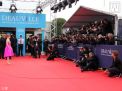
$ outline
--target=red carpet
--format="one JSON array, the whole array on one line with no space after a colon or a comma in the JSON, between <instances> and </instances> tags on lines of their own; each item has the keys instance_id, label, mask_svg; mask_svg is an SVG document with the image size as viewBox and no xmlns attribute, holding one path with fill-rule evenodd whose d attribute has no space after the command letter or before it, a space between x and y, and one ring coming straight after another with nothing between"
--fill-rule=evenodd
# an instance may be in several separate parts
<instances>
[{"instance_id":1,"label":"red carpet","mask_svg":"<svg viewBox=\"0 0 122 91\"><path fill-rule=\"evenodd\" d=\"M58 58L54 60L56 61L46 61L46 58L35 59L27 56L25 57L16 57L12 59L12 64L10 65L7 64L6 60L0 60L0 91L122 91L122 78L109 78L105 73L101 71L93 72L80 72L80 69L76 67L75 67L74 63Z\"/></svg>"}]
</instances>

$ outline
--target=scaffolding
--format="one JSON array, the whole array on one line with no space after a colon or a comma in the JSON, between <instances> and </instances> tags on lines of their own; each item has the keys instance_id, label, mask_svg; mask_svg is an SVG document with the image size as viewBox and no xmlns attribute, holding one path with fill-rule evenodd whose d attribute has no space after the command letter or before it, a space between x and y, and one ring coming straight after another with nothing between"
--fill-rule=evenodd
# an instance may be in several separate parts
<instances>
[{"instance_id":1,"label":"scaffolding","mask_svg":"<svg viewBox=\"0 0 122 91\"><path fill-rule=\"evenodd\" d=\"M57 4L57 0L8 0L4 0L4 3L6 1L10 4L13 3L17 4L15 3L25 3L23 2L30 4L28 3L33 4L31 3L37 4L35 6L41 5L39 6L43 7L41 8L44 9L49 6L51 10L51 6L52 7ZM51 23L49 33L50 33L49 36L50 40L52 37L57 35L57 22L56 17L57 17L55 12L54 14L54 12L50 10L49 14L50 12L50 21ZM34 13L36 11L36 7L33 9L21 9L23 8L19 9L18 10L18 11L27 12L29 13L30 12ZM0 10L6 11L10 9L8 7L6 8L0 7Z\"/></svg>"}]
</instances>

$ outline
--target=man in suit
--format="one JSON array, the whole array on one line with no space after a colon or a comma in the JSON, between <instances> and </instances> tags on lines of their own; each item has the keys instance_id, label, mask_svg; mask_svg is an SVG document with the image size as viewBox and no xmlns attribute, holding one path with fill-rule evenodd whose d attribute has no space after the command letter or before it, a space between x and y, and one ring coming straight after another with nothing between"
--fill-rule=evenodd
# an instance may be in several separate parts
<instances>
[{"instance_id":1,"label":"man in suit","mask_svg":"<svg viewBox=\"0 0 122 91\"><path fill-rule=\"evenodd\" d=\"M17 56L17 40L14 35L11 35L10 42L11 40L11 45L13 49L14 54Z\"/></svg>"},{"instance_id":2,"label":"man in suit","mask_svg":"<svg viewBox=\"0 0 122 91\"><path fill-rule=\"evenodd\" d=\"M1 39L0 37L0 59L2 59L2 52L1 49L2 51Z\"/></svg>"},{"instance_id":3,"label":"man in suit","mask_svg":"<svg viewBox=\"0 0 122 91\"><path fill-rule=\"evenodd\" d=\"M1 35L0 44L0 58L4 59L4 52L6 43L6 39L4 34L2 37Z\"/></svg>"},{"instance_id":4,"label":"man in suit","mask_svg":"<svg viewBox=\"0 0 122 91\"><path fill-rule=\"evenodd\" d=\"M18 40L18 53L19 51L18 56L22 55L20 56L23 56L23 51L24 39L23 40L22 35L20 35L20 38Z\"/></svg>"},{"instance_id":5,"label":"man in suit","mask_svg":"<svg viewBox=\"0 0 122 91\"><path fill-rule=\"evenodd\" d=\"M40 58L41 52L41 39L36 36L34 38L34 58L38 58L36 57Z\"/></svg>"}]
</instances>

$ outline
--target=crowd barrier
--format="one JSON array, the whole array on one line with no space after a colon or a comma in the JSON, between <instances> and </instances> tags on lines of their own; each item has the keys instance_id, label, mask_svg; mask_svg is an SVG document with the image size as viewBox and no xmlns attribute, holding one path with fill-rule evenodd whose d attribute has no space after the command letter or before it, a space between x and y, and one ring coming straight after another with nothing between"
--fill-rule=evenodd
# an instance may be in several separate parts
<instances>
[{"instance_id":1,"label":"crowd barrier","mask_svg":"<svg viewBox=\"0 0 122 91\"><path fill-rule=\"evenodd\" d=\"M93 50L97 57L98 57L99 61L100 67L107 68L111 66L112 64L112 59L111 54L113 50L118 50L119 52L119 57L121 60L122 62L122 45L116 45L118 46L114 45L98 45L94 46L88 45L86 45L85 46L92 47ZM66 45L62 44L57 44L58 50L60 55L62 55L68 58L68 59L77 60L80 58L80 54L79 56L80 52L80 47L81 47L85 45L81 45L78 46L71 44Z\"/></svg>"}]
</instances>

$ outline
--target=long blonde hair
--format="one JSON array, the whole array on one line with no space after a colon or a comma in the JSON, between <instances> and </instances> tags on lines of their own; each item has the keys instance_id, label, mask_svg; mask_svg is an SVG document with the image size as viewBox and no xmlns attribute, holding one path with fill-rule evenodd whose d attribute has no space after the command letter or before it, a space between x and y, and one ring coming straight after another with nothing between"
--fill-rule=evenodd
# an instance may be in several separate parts
<instances>
[{"instance_id":1,"label":"long blonde hair","mask_svg":"<svg viewBox=\"0 0 122 91\"><path fill-rule=\"evenodd\" d=\"M7 38L6 40L6 44L9 44L7 43L11 44L10 38Z\"/></svg>"}]
</instances>

